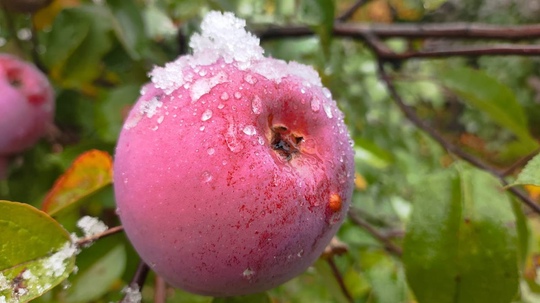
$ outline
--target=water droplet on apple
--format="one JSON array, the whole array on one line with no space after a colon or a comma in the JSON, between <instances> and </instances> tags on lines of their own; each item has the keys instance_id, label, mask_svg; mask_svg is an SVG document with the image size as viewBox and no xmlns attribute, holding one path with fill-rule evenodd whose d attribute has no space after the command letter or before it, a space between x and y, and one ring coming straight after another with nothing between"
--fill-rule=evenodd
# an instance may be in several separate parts
<instances>
[{"instance_id":1,"label":"water droplet on apple","mask_svg":"<svg viewBox=\"0 0 540 303\"><path fill-rule=\"evenodd\" d=\"M207 74L207 71L205 70L201 70L199 73L200 76L203 77Z\"/></svg>"},{"instance_id":2,"label":"water droplet on apple","mask_svg":"<svg viewBox=\"0 0 540 303\"><path fill-rule=\"evenodd\" d=\"M248 75L245 75L244 80L248 83L253 85L254 84L258 81L257 79L250 74L246 74Z\"/></svg>"},{"instance_id":3,"label":"water droplet on apple","mask_svg":"<svg viewBox=\"0 0 540 303\"><path fill-rule=\"evenodd\" d=\"M215 153L215 149L213 148L208 148L207 152L209 156L210 155L213 155Z\"/></svg>"},{"instance_id":4,"label":"water droplet on apple","mask_svg":"<svg viewBox=\"0 0 540 303\"><path fill-rule=\"evenodd\" d=\"M243 275L242 273L243 277L244 277L248 279L251 279L255 272L250 268L248 266L248 268L244 270Z\"/></svg>"},{"instance_id":5,"label":"water droplet on apple","mask_svg":"<svg viewBox=\"0 0 540 303\"><path fill-rule=\"evenodd\" d=\"M200 131L204 131L205 127L205 125L202 125L199 129Z\"/></svg>"},{"instance_id":6,"label":"water droplet on apple","mask_svg":"<svg viewBox=\"0 0 540 303\"><path fill-rule=\"evenodd\" d=\"M322 90L323 92L323 93L326 98L331 99L332 97L332 95L329 89L325 87L324 86Z\"/></svg>"},{"instance_id":7,"label":"water droplet on apple","mask_svg":"<svg viewBox=\"0 0 540 303\"><path fill-rule=\"evenodd\" d=\"M158 124L161 124L163 122L164 118L164 116L160 116L157 121Z\"/></svg>"},{"instance_id":8,"label":"water droplet on apple","mask_svg":"<svg viewBox=\"0 0 540 303\"><path fill-rule=\"evenodd\" d=\"M203 121L206 121L210 119L212 116L212 111L210 109L206 109L203 113L201 117L202 122Z\"/></svg>"},{"instance_id":9,"label":"water droplet on apple","mask_svg":"<svg viewBox=\"0 0 540 303\"><path fill-rule=\"evenodd\" d=\"M252 102L252 110L254 114L260 114L262 109L262 101L260 97L256 95L253 99Z\"/></svg>"},{"instance_id":10,"label":"water droplet on apple","mask_svg":"<svg viewBox=\"0 0 540 303\"><path fill-rule=\"evenodd\" d=\"M219 108L217 109L221 109L220 110L224 108L225 105L221 103L217 106Z\"/></svg>"},{"instance_id":11,"label":"water droplet on apple","mask_svg":"<svg viewBox=\"0 0 540 303\"><path fill-rule=\"evenodd\" d=\"M323 103L323 108L328 118L332 118L333 117L332 110L330 104L326 103Z\"/></svg>"},{"instance_id":12,"label":"water droplet on apple","mask_svg":"<svg viewBox=\"0 0 540 303\"><path fill-rule=\"evenodd\" d=\"M304 88L300 88L302 89L300 90L302 94L305 94L305 89Z\"/></svg>"},{"instance_id":13,"label":"water droplet on apple","mask_svg":"<svg viewBox=\"0 0 540 303\"><path fill-rule=\"evenodd\" d=\"M310 103L310 106L313 112L318 112L320 109L320 103L319 99L315 98L313 98Z\"/></svg>"},{"instance_id":14,"label":"water droplet on apple","mask_svg":"<svg viewBox=\"0 0 540 303\"><path fill-rule=\"evenodd\" d=\"M205 170L202 174L202 179L203 183L207 183L211 181L213 178L213 177L210 172L206 171Z\"/></svg>"},{"instance_id":15,"label":"water droplet on apple","mask_svg":"<svg viewBox=\"0 0 540 303\"><path fill-rule=\"evenodd\" d=\"M260 145L264 145L264 141L263 137L259 136L258 139L259 146Z\"/></svg>"},{"instance_id":16,"label":"water droplet on apple","mask_svg":"<svg viewBox=\"0 0 540 303\"><path fill-rule=\"evenodd\" d=\"M229 99L229 94L227 92L223 92L220 98L221 98L221 100L225 101Z\"/></svg>"},{"instance_id":17,"label":"water droplet on apple","mask_svg":"<svg viewBox=\"0 0 540 303\"><path fill-rule=\"evenodd\" d=\"M243 96L242 95L241 93L237 91L237 92L234 93L234 97L237 99L239 99Z\"/></svg>"},{"instance_id":18,"label":"water droplet on apple","mask_svg":"<svg viewBox=\"0 0 540 303\"><path fill-rule=\"evenodd\" d=\"M223 160L222 163L222 165L225 165L223 166L227 165L228 161L227 163L227 160Z\"/></svg>"},{"instance_id":19,"label":"water droplet on apple","mask_svg":"<svg viewBox=\"0 0 540 303\"><path fill-rule=\"evenodd\" d=\"M246 135L251 136L255 135L257 132L256 133L256 129L253 125L249 125L244 127L243 131Z\"/></svg>"}]
</instances>

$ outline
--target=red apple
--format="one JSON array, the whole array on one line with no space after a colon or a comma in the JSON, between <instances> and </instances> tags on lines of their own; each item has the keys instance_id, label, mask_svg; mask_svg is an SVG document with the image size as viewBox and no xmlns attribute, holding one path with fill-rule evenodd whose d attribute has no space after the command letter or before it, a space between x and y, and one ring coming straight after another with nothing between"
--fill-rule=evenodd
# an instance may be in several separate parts
<instances>
[{"instance_id":1,"label":"red apple","mask_svg":"<svg viewBox=\"0 0 540 303\"><path fill-rule=\"evenodd\" d=\"M190 43L195 52L152 72L152 82L143 88L141 96L128 116L118 142L114 168L114 184L119 216L130 240L144 261L171 285L199 294L217 296L230 296L260 292L274 287L305 271L320 255L338 229L348 209L353 189L354 163L350 138L341 113L313 69L300 64L263 57L258 40L243 29L244 22L231 15L212 12L202 22L202 34L194 37Z\"/></svg>"},{"instance_id":2,"label":"red apple","mask_svg":"<svg viewBox=\"0 0 540 303\"><path fill-rule=\"evenodd\" d=\"M48 124L52 122L54 111L54 96L53 91L45 75L32 65L10 55L0 54L0 99L0 111L2 114L2 119L0 119L0 157L4 157L10 155L20 152L34 145L39 138L43 135Z\"/></svg>"}]
</instances>

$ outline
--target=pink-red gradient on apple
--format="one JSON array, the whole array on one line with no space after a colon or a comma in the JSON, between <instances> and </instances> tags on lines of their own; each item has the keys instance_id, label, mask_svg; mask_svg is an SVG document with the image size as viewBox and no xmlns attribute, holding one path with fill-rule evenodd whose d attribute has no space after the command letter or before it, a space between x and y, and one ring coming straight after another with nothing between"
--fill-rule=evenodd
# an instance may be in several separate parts
<instances>
[{"instance_id":1,"label":"pink-red gradient on apple","mask_svg":"<svg viewBox=\"0 0 540 303\"><path fill-rule=\"evenodd\" d=\"M306 270L320 255L337 231L347 213L353 190L354 163L352 143L341 112L313 69L301 64L264 57L258 39L243 30L245 22L228 13L211 12L202 20L202 33L191 38L192 55L184 56L162 67L156 67L150 74L152 82L143 87L140 97L126 120L117 145L114 169L114 185L119 215L128 237L144 261L171 285L195 293L214 296L230 296L260 292L282 284Z\"/></svg>"},{"instance_id":2,"label":"pink-red gradient on apple","mask_svg":"<svg viewBox=\"0 0 540 303\"><path fill-rule=\"evenodd\" d=\"M0 119L0 157L3 158L2 163L6 163L5 158L13 154L18 153L32 146L43 136L48 126L52 121L54 113L54 92L45 75L40 72L36 67L11 55L4 54L0 54L0 111L2 114L2 119Z\"/></svg>"}]
</instances>

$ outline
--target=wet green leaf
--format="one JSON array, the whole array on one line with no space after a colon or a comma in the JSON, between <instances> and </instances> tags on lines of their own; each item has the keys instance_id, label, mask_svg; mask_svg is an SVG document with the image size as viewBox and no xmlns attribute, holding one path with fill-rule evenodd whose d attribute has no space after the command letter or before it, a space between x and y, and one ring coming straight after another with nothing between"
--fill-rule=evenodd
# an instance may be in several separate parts
<instances>
[{"instance_id":1,"label":"wet green leaf","mask_svg":"<svg viewBox=\"0 0 540 303\"><path fill-rule=\"evenodd\" d=\"M533 159L529 161L518 176L518 178L510 186L519 185L531 185L540 186L540 154L534 157Z\"/></svg>"},{"instance_id":2,"label":"wet green leaf","mask_svg":"<svg viewBox=\"0 0 540 303\"><path fill-rule=\"evenodd\" d=\"M440 80L444 86L451 90L462 98L466 102L470 105L488 114L495 122L511 131L518 137L520 141L530 149L534 149L538 147L538 143L533 139L529 132L526 116L513 91L509 88L484 72L465 67L458 67L440 72Z\"/></svg>"},{"instance_id":3,"label":"wet green leaf","mask_svg":"<svg viewBox=\"0 0 540 303\"><path fill-rule=\"evenodd\" d=\"M109 0L107 3L115 17L115 22L113 24L113 28L117 38L122 44L129 55L134 60L140 60L142 54L148 46L148 41L146 37L146 31L143 18L140 11L135 4L133 0Z\"/></svg>"},{"instance_id":4,"label":"wet green leaf","mask_svg":"<svg viewBox=\"0 0 540 303\"><path fill-rule=\"evenodd\" d=\"M0 252L0 301L6 302L26 302L41 295L67 278L74 268L76 248L72 243L68 232L53 219L43 212L27 204L0 200Z\"/></svg>"},{"instance_id":5,"label":"wet green leaf","mask_svg":"<svg viewBox=\"0 0 540 303\"><path fill-rule=\"evenodd\" d=\"M66 302L72 303L85 302L98 299L108 291L111 287L111 285L121 277L125 269L126 261L126 254L124 246L122 244L113 247L104 255L96 260L92 265L85 269L78 272L69 289L66 298Z\"/></svg>"},{"instance_id":6,"label":"wet green leaf","mask_svg":"<svg viewBox=\"0 0 540 303\"><path fill-rule=\"evenodd\" d=\"M511 202L499 185L498 181L485 172L467 168L460 170L459 174L454 170L448 170L428 178L418 187L414 199L414 210L408 227L404 245L404 262L408 281L417 298L419 303L437 302L441 303L496 302L505 303L510 301L516 293L518 284L517 253L517 243L514 218Z\"/></svg>"}]
</instances>

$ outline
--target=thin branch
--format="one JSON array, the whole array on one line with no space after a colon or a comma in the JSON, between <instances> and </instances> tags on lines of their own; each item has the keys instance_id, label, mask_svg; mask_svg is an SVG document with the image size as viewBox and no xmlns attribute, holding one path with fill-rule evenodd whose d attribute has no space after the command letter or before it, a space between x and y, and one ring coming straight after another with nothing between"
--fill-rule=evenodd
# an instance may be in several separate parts
<instances>
[{"instance_id":1,"label":"thin branch","mask_svg":"<svg viewBox=\"0 0 540 303\"><path fill-rule=\"evenodd\" d=\"M345 284L342 276L332 257L326 259L326 260L329 265L336 280L340 287L343 294L346 298L348 302L354 302L354 300L351 295Z\"/></svg>"},{"instance_id":2,"label":"thin branch","mask_svg":"<svg viewBox=\"0 0 540 303\"><path fill-rule=\"evenodd\" d=\"M344 12L338 17L336 19L337 22L344 22L351 18L354 14L359 9L368 2L370 1L368 0L357 0L351 7Z\"/></svg>"},{"instance_id":3,"label":"thin branch","mask_svg":"<svg viewBox=\"0 0 540 303\"><path fill-rule=\"evenodd\" d=\"M473 39L477 40L482 39L514 41L519 40L532 40L540 38L540 24L509 26L503 26L475 23L454 23L432 24L410 23L412 24L383 24L361 23L335 23L333 33L335 37L343 37L363 40L366 34L372 34L384 39L387 38L405 38L410 39L433 38L458 39ZM289 26L287 27L271 27L257 32L258 36L263 40L308 36L314 35L314 33L308 26Z\"/></svg>"},{"instance_id":4,"label":"thin branch","mask_svg":"<svg viewBox=\"0 0 540 303\"><path fill-rule=\"evenodd\" d=\"M166 288L167 286L165 281L161 276L157 275L156 274L155 281L155 282L154 303L165 303L166 301Z\"/></svg>"},{"instance_id":5,"label":"thin branch","mask_svg":"<svg viewBox=\"0 0 540 303\"><path fill-rule=\"evenodd\" d=\"M504 56L513 55L527 56L540 55L540 46L534 45L513 45L499 44L501 45L477 46L469 46L460 48L448 49L423 50L419 51L407 51L402 53L388 52L381 53L380 58L387 60L402 60L414 58L440 58L454 56L467 56L496 55L500 55Z\"/></svg>"},{"instance_id":6,"label":"thin branch","mask_svg":"<svg viewBox=\"0 0 540 303\"><path fill-rule=\"evenodd\" d=\"M129 285L131 289L137 289L139 292L142 291L144 284L149 272L149 266L141 260L138 265L136 272L131 281ZM129 303L133 302L128 298L129 294L128 292L120 302L121 303Z\"/></svg>"},{"instance_id":7,"label":"thin branch","mask_svg":"<svg viewBox=\"0 0 540 303\"><path fill-rule=\"evenodd\" d=\"M87 237L79 239L76 243L77 246L81 247L97 240L117 233L123 231L123 226L117 226L108 229L104 232Z\"/></svg>"},{"instance_id":8,"label":"thin branch","mask_svg":"<svg viewBox=\"0 0 540 303\"><path fill-rule=\"evenodd\" d=\"M357 225L361 227L365 230L380 242L388 252L393 254L397 256L402 256L402 249L396 245L384 234L371 225L361 217L355 209L351 208L349 211L349 218Z\"/></svg>"},{"instance_id":9,"label":"thin branch","mask_svg":"<svg viewBox=\"0 0 540 303\"><path fill-rule=\"evenodd\" d=\"M495 168L484 162L480 159L466 152L457 146L446 140L440 133L418 117L414 109L406 105L401 97L398 93L389 76L384 69L384 63L382 60L378 60L378 68L380 77L386 85L394 101L409 121L410 121L417 127L429 135L433 139L438 142L441 146L449 152L468 162L476 167L488 172L499 179L503 186L508 185L504 175ZM521 201L537 213L540 214L540 206L537 204L518 188L512 187L508 189L508 190Z\"/></svg>"},{"instance_id":10,"label":"thin branch","mask_svg":"<svg viewBox=\"0 0 540 303\"><path fill-rule=\"evenodd\" d=\"M540 149L539 149L524 157L523 157L514 163L509 167L499 173L503 176L507 176L511 174L518 169L523 167L528 162L533 158L540 153Z\"/></svg>"}]
</instances>

